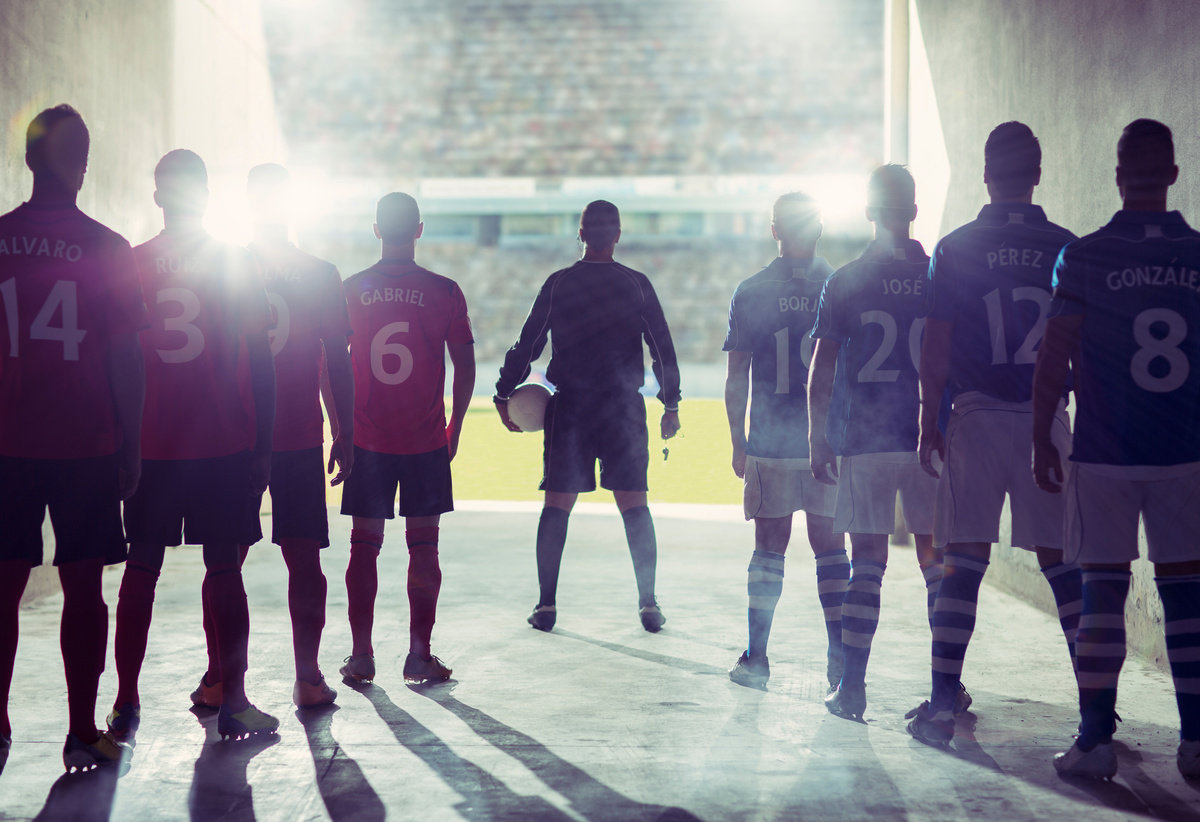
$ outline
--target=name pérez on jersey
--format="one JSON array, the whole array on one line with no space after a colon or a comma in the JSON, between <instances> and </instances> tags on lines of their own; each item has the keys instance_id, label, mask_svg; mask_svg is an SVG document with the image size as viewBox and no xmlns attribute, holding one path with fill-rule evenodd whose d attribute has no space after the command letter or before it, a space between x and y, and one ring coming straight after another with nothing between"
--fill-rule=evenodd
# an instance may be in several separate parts
<instances>
[{"instance_id":1,"label":"name p\u00e9rez on jersey","mask_svg":"<svg viewBox=\"0 0 1200 822\"><path fill-rule=\"evenodd\" d=\"M424 308L423 297L423 292L414 289L394 288L388 287L381 289L376 289L372 291L364 291L360 296L360 300L363 305L369 305L375 302L397 302L413 304Z\"/></svg>"},{"instance_id":2,"label":"name p\u00e9rez on jersey","mask_svg":"<svg viewBox=\"0 0 1200 822\"><path fill-rule=\"evenodd\" d=\"M79 245L69 244L65 241L60 239L54 240L53 248L48 238L23 236L19 237L15 236L9 238L0 238L0 254L9 255L42 256L63 259L73 263L80 260L84 251Z\"/></svg>"},{"instance_id":3,"label":"name p\u00e9rez on jersey","mask_svg":"<svg viewBox=\"0 0 1200 822\"><path fill-rule=\"evenodd\" d=\"M1041 250L1026 248L1000 248L995 251L986 252L986 257L989 269L993 269L999 266L1021 266L1033 268L1043 268L1042 260L1045 255Z\"/></svg>"}]
</instances>

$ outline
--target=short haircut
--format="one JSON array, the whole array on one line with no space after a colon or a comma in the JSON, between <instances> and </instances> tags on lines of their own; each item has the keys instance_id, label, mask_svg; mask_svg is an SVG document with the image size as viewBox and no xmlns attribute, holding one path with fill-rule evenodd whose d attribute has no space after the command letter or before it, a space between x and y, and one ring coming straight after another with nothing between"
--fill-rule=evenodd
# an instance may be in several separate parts
<instances>
[{"instance_id":1,"label":"short haircut","mask_svg":"<svg viewBox=\"0 0 1200 822\"><path fill-rule=\"evenodd\" d=\"M82 117L76 109L66 103L42 110L30 123L26 132L26 156L29 167L36 176L54 172L55 168L86 166L90 143L90 136ZM79 128L73 130L58 128L67 121L77 121ZM54 131L60 132L57 140L48 139Z\"/></svg>"},{"instance_id":2,"label":"short haircut","mask_svg":"<svg viewBox=\"0 0 1200 822\"><path fill-rule=\"evenodd\" d=\"M793 240L801 239L804 234L814 231L820 227L821 217L819 204L814 198L804 192L794 191L781 196L775 201L772 212L772 221L778 235Z\"/></svg>"},{"instance_id":3,"label":"short haircut","mask_svg":"<svg viewBox=\"0 0 1200 822\"><path fill-rule=\"evenodd\" d=\"M606 248L614 243L621 228L619 210L613 203L603 200L597 200L588 204L581 214L580 223L581 234L585 243L594 248Z\"/></svg>"},{"instance_id":4,"label":"short haircut","mask_svg":"<svg viewBox=\"0 0 1200 822\"><path fill-rule=\"evenodd\" d=\"M870 176L868 186L868 205L877 208L899 208L908 209L915 204L915 181L905 166L897 164L886 164L875 169Z\"/></svg>"},{"instance_id":5,"label":"short haircut","mask_svg":"<svg viewBox=\"0 0 1200 822\"><path fill-rule=\"evenodd\" d=\"M1042 157L1039 141L1028 126L1016 121L1009 121L996 126L989 135L985 145L985 168L997 193L1005 197L1018 196L1030 190L1039 179Z\"/></svg>"},{"instance_id":6,"label":"short haircut","mask_svg":"<svg viewBox=\"0 0 1200 822\"><path fill-rule=\"evenodd\" d=\"M381 237L386 242L400 244L412 241L421 222L420 212L417 202L411 195L400 192L392 192L378 200L376 221Z\"/></svg>"},{"instance_id":7,"label":"short haircut","mask_svg":"<svg viewBox=\"0 0 1200 822\"><path fill-rule=\"evenodd\" d=\"M169 152L161 158L154 171L155 186L160 189L182 185L207 186L208 180L207 170L204 162L199 155L189 149L176 149Z\"/></svg>"},{"instance_id":8,"label":"short haircut","mask_svg":"<svg viewBox=\"0 0 1200 822\"><path fill-rule=\"evenodd\" d=\"M1164 186L1170 184L1170 179L1175 163L1175 154L1171 129L1161 122L1150 119L1138 119L1125 126L1117 145L1118 164L1127 183L1149 186Z\"/></svg>"},{"instance_id":9,"label":"short haircut","mask_svg":"<svg viewBox=\"0 0 1200 822\"><path fill-rule=\"evenodd\" d=\"M249 170L247 181L247 189L250 194L255 195L270 194L286 184L290 181L290 174L284 166L273 163L266 163L255 166Z\"/></svg>"}]
</instances>

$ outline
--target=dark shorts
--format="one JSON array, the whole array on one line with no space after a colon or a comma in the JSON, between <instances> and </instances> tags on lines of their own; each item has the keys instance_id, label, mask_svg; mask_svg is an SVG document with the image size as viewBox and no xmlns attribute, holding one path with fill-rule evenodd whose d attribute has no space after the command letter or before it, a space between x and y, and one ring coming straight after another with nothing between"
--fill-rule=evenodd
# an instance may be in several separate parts
<instances>
[{"instance_id":1,"label":"dark shorts","mask_svg":"<svg viewBox=\"0 0 1200 822\"><path fill-rule=\"evenodd\" d=\"M269 490L271 498L272 542L278 545L283 538L317 540L322 548L329 545L328 514L325 497L324 460L322 446L307 449L273 452Z\"/></svg>"},{"instance_id":2,"label":"dark shorts","mask_svg":"<svg viewBox=\"0 0 1200 822\"><path fill-rule=\"evenodd\" d=\"M252 493L250 471L251 453L245 452L214 458L183 460L143 460L141 481L134 496L125 503L125 527L129 542L172 545L189 544L252 544L261 539L262 533L258 513L260 497Z\"/></svg>"},{"instance_id":3,"label":"dark shorts","mask_svg":"<svg viewBox=\"0 0 1200 822\"><path fill-rule=\"evenodd\" d=\"M399 455L374 452L354 446L355 459L353 469L345 484L341 508L342 515L370 518L394 519L396 512L396 496L399 488L399 517L435 516L454 510L449 453L447 447L421 454Z\"/></svg>"},{"instance_id":4,"label":"dark shorts","mask_svg":"<svg viewBox=\"0 0 1200 822\"><path fill-rule=\"evenodd\" d=\"M118 459L114 455L94 458L51 460L0 457L0 560L26 560L37 566L43 562L42 527L48 507L55 538L54 565L100 558L106 565L125 561L126 549L121 520Z\"/></svg>"},{"instance_id":5,"label":"dark shorts","mask_svg":"<svg viewBox=\"0 0 1200 822\"><path fill-rule=\"evenodd\" d=\"M603 488L618 491L647 491L648 441L645 400L639 393L631 391L581 394L558 391L552 396L547 407L544 440L544 476L539 488L544 491L578 493L596 490L595 461L600 460L600 483Z\"/></svg>"}]
</instances>

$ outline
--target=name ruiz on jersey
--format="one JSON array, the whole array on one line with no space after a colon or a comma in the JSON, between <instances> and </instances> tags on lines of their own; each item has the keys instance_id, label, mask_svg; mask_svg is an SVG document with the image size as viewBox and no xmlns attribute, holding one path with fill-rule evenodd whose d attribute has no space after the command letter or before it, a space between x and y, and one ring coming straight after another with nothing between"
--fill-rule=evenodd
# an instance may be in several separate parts
<instances>
[{"instance_id":1,"label":"name ruiz on jersey","mask_svg":"<svg viewBox=\"0 0 1200 822\"><path fill-rule=\"evenodd\" d=\"M1118 291L1122 289L1146 285L1163 286L1181 286L1200 292L1200 271L1169 266L1147 266L1111 271L1106 277L1106 285L1112 291Z\"/></svg>"},{"instance_id":2,"label":"name ruiz on jersey","mask_svg":"<svg viewBox=\"0 0 1200 822\"><path fill-rule=\"evenodd\" d=\"M393 288L389 287L372 291L364 291L360 296L360 300L363 305L369 305L375 302L396 302L414 304L420 307L424 307L423 298L423 292L413 289Z\"/></svg>"},{"instance_id":3,"label":"name ruiz on jersey","mask_svg":"<svg viewBox=\"0 0 1200 822\"><path fill-rule=\"evenodd\" d=\"M192 257L155 257L156 272L160 274L200 273L202 268L200 259Z\"/></svg>"},{"instance_id":4,"label":"name ruiz on jersey","mask_svg":"<svg viewBox=\"0 0 1200 822\"><path fill-rule=\"evenodd\" d=\"M41 256L63 259L73 263L80 260L84 251L79 245L69 244L63 240L55 240L52 247L50 241L46 238L23 236L19 237L15 236L9 238L0 238L0 254L10 255Z\"/></svg>"},{"instance_id":5,"label":"name ruiz on jersey","mask_svg":"<svg viewBox=\"0 0 1200 822\"><path fill-rule=\"evenodd\" d=\"M1043 251L1026 248L1001 248L986 254L989 269L993 269L998 266L1021 266L1035 268L1043 268L1041 261L1044 255Z\"/></svg>"}]
</instances>

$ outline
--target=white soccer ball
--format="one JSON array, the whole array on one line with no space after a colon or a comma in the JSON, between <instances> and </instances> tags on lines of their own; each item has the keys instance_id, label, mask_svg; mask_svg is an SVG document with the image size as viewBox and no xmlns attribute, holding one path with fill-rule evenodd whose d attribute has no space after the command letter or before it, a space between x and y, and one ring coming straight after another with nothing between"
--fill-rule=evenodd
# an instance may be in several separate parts
<instances>
[{"instance_id":1,"label":"white soccer ball","mask_svg":"<svg viewBox=\"0 0 1200 822\"><path fill-rule=\"evenodd\" d=\"M523 432L532 432L541 431L544 427L546 407L551 396L551 391L539 383L526 383L517 387L511 395L507 404L509 417Z\"/></svg>"}]
</instances>

